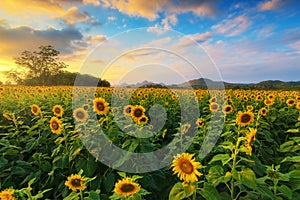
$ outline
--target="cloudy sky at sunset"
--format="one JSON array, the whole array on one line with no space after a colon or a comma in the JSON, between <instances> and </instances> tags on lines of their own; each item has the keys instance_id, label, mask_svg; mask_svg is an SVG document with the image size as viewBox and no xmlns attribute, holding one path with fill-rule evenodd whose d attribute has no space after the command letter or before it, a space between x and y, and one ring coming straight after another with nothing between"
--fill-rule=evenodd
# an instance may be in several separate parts
<instances>
[{"instance_id":1,"label":"cloudy sky at sunset","mask_svg":"<svg viewBox=\"0 0 300 200\"><path fill-rule=\"evenodd\" d=\"M293 81L300 80L300 0L274 0L248 1L234 0L230 1L210 0L109 0L1 0L0 9L0 72L0 81L4 81L3 72L8 71L15 67L14 58L25 50L36 50L38 46L50 44L61 52L60 59L69 65L68 70L74 72L92 73L102 67L105 74L94 73L116 84L121 79L132 79L139 75L146 74L150 77L139 77L138 81L154 77L156 81L176 82L179 76L185 76L189 78L196 78L193 70L188 68L186 63L174 60L170 53L174 50L182 49L193 46L186 38L198 43L209 56L217 68L223 80L229 82L257 82L270 79L274 80ZM184 51L193 62L203 63L204 74L210 74L208 67L212 66L201 53L192 48ZM161 48L171 52L155 52L147 47ZM130 74L133 65L138 64L139 68L134 73ZM127 52L123 59L115 60L126 50ZM138 28L144 28L143 31L131 31ZM104 69L109 62L113 67ZM174 35L168 30L173 30L179 34ZM137 58L143 54L142 60ZM176 68L178 73L172 73ZM142 47L148 48L135 50Z\"/></svg>"}]
</instances>

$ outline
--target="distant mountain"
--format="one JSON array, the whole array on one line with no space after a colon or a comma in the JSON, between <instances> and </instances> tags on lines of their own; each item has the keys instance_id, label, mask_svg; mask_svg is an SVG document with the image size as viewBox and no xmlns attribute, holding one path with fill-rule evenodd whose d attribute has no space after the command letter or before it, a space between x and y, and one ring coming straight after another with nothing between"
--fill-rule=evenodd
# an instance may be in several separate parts
<instances>
[{"instance_id":1,"label":"distant mountain","mask_svg":"<svg viewBox=\"0 0 300 200\"><path fill-rule=\"evenodd\" d=\"M236 89L276 89L274 90L283 89L300 89L300 81L295 82L291 81L289 82L285 82L278 80L268 80L257 83L232 83L220 81L215 81L208 79L202 78L197 79L191 80L185 83L180 84L179 87L184 87L191 86L194 88L204 88L206 89L208 84L211 88L218 88L223 85L227 88Z\"/></svg>"},{"instance_id":2,"label":"distant mountain","mask_svg":"<svg viewBox=\"0 0 300 200\"><path fill-rule=\"evenodd\" d=\"M259 83L258 82L255 86L260 89L300 89L300 81L293 81L285 82L278 80L266 80L268 81L263 81Z\"/></svg>"},{"instance_id":3,"label":"distant mountain","mask_svg":"<svg viewBox=\"0 0 300 200\"><path fill-rule=\"evenodd\" d=\"M212 89L220 89L224 87L227 89L267 89L265 90L272 89L276 90L285 89L289 89L300 90L300 81L295 81L285 82L278 80L268 80L257 83L232 83L220 81L214 81L210 79L204 78L198 78L200 79L195 79L179 84L166 85L162 83L155 83L147 81L146 80L140 83L134 84L125 84L127 83L117 86L120 87L132 88L145 87L154 87L183 88L189 88L191 87L195 89L207 89L207 84Z\"/></svg>"},{"instance_id":4,"label":"distant mountain","mask_svg":"<svg viewBox=\"0 0 300 200\"><path fill-rule=\"evenodd\" d=\"M183 87L183 88L187 87L200 88L205 88L206 90L207 86L208 86L213 89L216 88L220 88L220 89L224 87L229 88L245 88L253 86L255 84L251 83L247 84L243 83L231 83L220 81L214 81L210 79L204 78L201 78L192 80L189 81L178 85L178 87Z\"/></svg>"},{"instance_id":5,"label":"distant mountain","mask_svg":"<svg viewBox=\"0 0 300 200\"><path fill-rule=\"evenodd\" d=\"M121 85L117 85L116 87L127 88L151 88L149 87L156 88L163 88L167 87L166 85L162 83L158 83L150 82L146 80L140 83L141 82L139 82L135 84L131 84L123 83Z\"/></svg>"}]
</instances>

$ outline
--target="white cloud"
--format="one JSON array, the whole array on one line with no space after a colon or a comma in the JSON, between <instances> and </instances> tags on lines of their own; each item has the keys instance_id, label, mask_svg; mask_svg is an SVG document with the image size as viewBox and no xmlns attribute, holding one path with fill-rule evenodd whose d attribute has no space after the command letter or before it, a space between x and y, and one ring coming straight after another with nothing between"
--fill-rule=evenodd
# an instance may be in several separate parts
<instances>
[{"instance_id":1,"label":"white cloud","mask_svg":"<svg viewBox=\"0 0 300 200\"><path fill-rule=\"evenodd\" d=\"M161 23L165 29L171 29L171 25L175 26L177 24L178 20L175 14L171 14L173 15L170 15L163 19Z\"/></svg>"},{"instance_id":2,"label":"white cloud","mask_svg":"<svg viewBox=\"0 0 300 200\"><path fill-rule=\"evenodd\" d=\"M150 32L155 33L159 35L160 35L166 32L167 30L168 29L163 29L165 28L159 26L159 24L155 24L155 25L148 28L147 27L147 32Z\"/></svg>"},{"instance_id":3,"label":"white cloud","mask_svg":"<svg viewBox=\"0 0 300 200\"><path fill-rule=\"evenodd\" d=\"M114 21L118 19L114 16L110 16L106 19L109 21Z\"/></svg>"},{"instance_id":4,"label":"white cloud","mask_svg":"<svg viewBox=\"0 0 300 200\"><path fill-rule=\"evenodd\" d=\"M199 33L186 35L180 38L176 45L172 48L179 48L188 47L192 45L196 45L196 43L200 44L206 41L212 37L212 33L210 32L207 32L203 33Z\"/></svg>"},{"instance_id":5,"label":"white cloud","mask_svg":"<svg viewBox=\"0 0 300 200\"><path fill-rule=\"evenodd\" d=\"M212 26L212 29L218 33L218 34L222 34L226 36L234 36L238 35L243 32L249 27L251 23L248 17L244 16L241 15L232 19L226 19L220 22L219 24Z\"/></svg>"}]
</instances>

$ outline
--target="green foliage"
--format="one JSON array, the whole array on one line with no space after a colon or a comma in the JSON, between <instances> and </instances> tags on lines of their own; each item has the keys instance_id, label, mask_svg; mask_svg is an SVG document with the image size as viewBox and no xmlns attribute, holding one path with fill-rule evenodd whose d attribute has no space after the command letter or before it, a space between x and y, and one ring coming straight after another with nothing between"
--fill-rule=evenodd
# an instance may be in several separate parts
<instances>
[{"instance_id":1,"label":"green foliage","mask_svg":"<svg viewBox=\"0 0 300 200\"><path fill-rule=\"evenodd\" d=\"M72 87L8 87L0 86L0 191L11 187L15 189L15 194L21 199L124 199L124 197L113 193L116 182L127 174L110 168L97 160L89 151L104 148L94 137L86 146L82 143L88 141L84 134L80 134L86 124L98 122L103 131L113 144L126 151L137 153L153 152L164 147L171 141L179 145L183 142L180 137L174 138L182 133L182 126L180 116L180 104L177 99L172 99L173 93L166 89L138 89L130 100L130 105L142 105L146 110L147 117L152 104L160 104L166 109L167 120L160 129L149 129L148 124L139 126L129 125L121 129L118 125L127 123L128 119L122 115L123 107L116 103L116 112L120 114L114 115L112 109L107 115L99 116L95 119L91 117L84 123L75 126L72 110ZM205 137L212 121L209 108L209 94L198 90L200 113L205 125L196 128L196 137L187 139L193 140L187 151L195 156L204 167L200 170L203 175L199 177L199 181L189 186L183 185L169 167L140 175L130 174L130 176L140 184L142 190L137 194L126 199L242 199L299 199L300 193L300 168L299 149L300 139L299 132L300 124L299 120L300 112L295 106L291 107L286 106L285 99L298 97L298 92L283 92L285 100L281 101L279 96L275 97L274 104L268 107L262 102L250 97L251 93L257 95L259 91L230 91L231 99L228 103L234 107L234 111L230 113L223 119L225 123L220 138ZM109 101L112 97L112 88L98 88L94 95L88 96L83 89L77 99L89 105L87 111L90 117L94 113L92 101L95 96L100 96ZM58 118L62 121L63 127L61 134L57 135L51 132L49 125L50 120L53 115L52 109L54 105L61 105L64 110L63 116ZM65 184L68 176L79 173L86 178L86 189L82 192L70 190ZM247 110L247 105L252 105L255 118L253 123L243 127L236 124L236 112ZM203 142L209 139L216 142L212 149L210 153L204 158L197 157ZM106 157L116 161L120 166L129 160L126 155L121 158L103 153ZM250 143L251 149L250 153L247 136L250 127L257 130L255 137ZM32 104L40 105L42 112L38 115L33 115L30 110ZM268 111L266 116L259 115L259 110L263 107L267 107ZM90 128L86 127L86 131L91 134L97 134L97 128ZM147 138L132 137L143 133L154 136ZM163 116L156 116L150 120L158 122L162 120ZM133 169L148 167L146 162L139 166L133 165ZM190 100L183 91L178 91L179 95L184 96L186 101ZM271 92L265 90L264 99ZM241 98L247 94L247 101ZM124 96L129 95L124 89ZM174 151L176 146L168 150Z\"/></svg>"}]
</instances>

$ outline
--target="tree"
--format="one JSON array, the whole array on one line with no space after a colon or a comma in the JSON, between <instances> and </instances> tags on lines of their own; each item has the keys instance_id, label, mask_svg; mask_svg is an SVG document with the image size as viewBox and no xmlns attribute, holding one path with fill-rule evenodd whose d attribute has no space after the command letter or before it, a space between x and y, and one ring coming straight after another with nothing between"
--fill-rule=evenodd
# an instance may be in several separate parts
<instances>
[{"instance_id":1,"label":"tree","mask_svg":"<svg viewBox=\"0 0 300 200\"><path fill-rule=\"evenodd\" d=\"M38 51L30 51L26 50L22 52L20 57L15 57L15 63L20 67L24 68L25 72L22 77L17 73L11 72L10 76L12 77L15 76L15 80L17 80L17 83L27 85L51 85L51 81L50 77L55 75L61 73L63 69L67 67L67 65L59 60L58 56L60 52L54 49L54 47L50 45L40 46Z\"/></svg>"}]
</instances>

